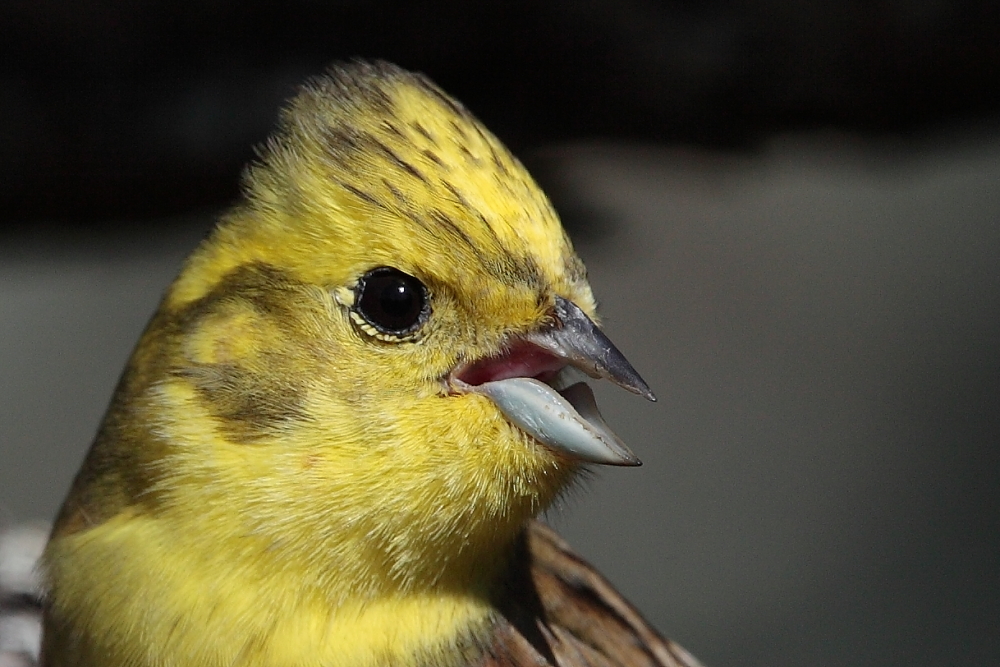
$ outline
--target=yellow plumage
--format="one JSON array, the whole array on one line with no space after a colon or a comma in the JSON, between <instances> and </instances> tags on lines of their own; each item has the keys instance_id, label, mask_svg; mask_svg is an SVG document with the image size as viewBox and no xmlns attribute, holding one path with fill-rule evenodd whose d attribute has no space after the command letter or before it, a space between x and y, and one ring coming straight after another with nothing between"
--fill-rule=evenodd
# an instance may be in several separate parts
<instances>
[{"instance_id":1,"label":"yellow plumage","mask_svg":"<svg viewBox=\"0 0 1000 667\"><path fill-rule=\"evenodd\" d=\"M593 318L594 304L585 274L549 203L516 159L464 109L424 79L386 65L355 64L310 83L285 112L279 133L248 174L245 196L188 261L135 349L100 432L63 508L44 560L49 588L43 658L49 666L265 666L457 665L480 661L497 623L497 605L526 523L549 505L579 470L579 458L542 443L514 422L482 388L505 387L490 359L541 365L540 380L561 357L537 350L517 352L520 339L561 325L554 309L564 298ZM488 375L478 388L472 374Z\"/></svg>"}]
</instances>

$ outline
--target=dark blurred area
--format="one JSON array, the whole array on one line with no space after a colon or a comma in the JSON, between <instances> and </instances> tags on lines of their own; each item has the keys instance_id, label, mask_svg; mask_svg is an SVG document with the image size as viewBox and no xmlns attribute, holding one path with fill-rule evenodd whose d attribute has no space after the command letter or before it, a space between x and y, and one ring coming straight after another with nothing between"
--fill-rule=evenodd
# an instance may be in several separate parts
<instances>
[{"instance_id":1,"label":"dark blurred area","mask_svg":"<svg viewBox=\"0 0 1000 667\"><path fill-rule=\"evenodd\" d=\"M225 204L237 193L239 170L271 127L280 104L302 80L336 59L377 56L426 73L467 105L519 153L544 144L593 137L750 148L774 131L832 126L875 133L907 133L933 126L994 116L1000 107L1000 5L992 0L852 0L816 2L781 0L570 1L481 3L451 1L227 2L178 3L152 0L70 2L17 0L0 5L0 210L8 221L51 219L87 221L162 216Z\"/></svg>"}]
</instances>

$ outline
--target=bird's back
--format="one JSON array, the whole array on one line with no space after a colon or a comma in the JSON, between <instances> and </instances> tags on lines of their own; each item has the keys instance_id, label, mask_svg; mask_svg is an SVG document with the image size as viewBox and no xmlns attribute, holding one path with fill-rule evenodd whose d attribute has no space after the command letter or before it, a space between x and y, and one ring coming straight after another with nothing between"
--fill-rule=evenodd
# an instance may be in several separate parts
<instances>
[{"instance_id":1,"label":"bird's back","mask_svg":"<svg viewBox=\"0 0 1000 667\"><path fill-rule=\"evenodd\" d=\"M570 549L569 545L550 528L536 520L528 525L522 547L524 556L517 558L506 589L506 596L498 605L503 615L498 621L491 646L484 651L481 667L523 667L541 665L568 667L655 667L699 667L700 663L677 644L660 636L602 575Z\"/></svg>"}]
</instances>

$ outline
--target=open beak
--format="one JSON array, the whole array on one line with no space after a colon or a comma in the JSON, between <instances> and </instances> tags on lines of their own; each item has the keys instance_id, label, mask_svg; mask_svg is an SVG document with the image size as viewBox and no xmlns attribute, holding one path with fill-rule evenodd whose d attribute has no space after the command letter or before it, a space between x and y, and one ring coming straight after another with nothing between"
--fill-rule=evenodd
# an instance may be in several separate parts
<instances>
[{"instance_id":1,"label":"open beak","mask_svg":"<svg viewBox=\"0 0 1000 667\"><path fill-rule=\"evenodd\" d=\"M555 301L554 324L514 340L502 356L474 361L455 370L450 379L452 386L463 393L478 393L490 399L511 422L550 448L582 462L629 466L641 465L640 461L610 429L599 413L592 391L585 381L587 376L606 379L652 401L656 400L648 386L622 354L577 305L557 295Z\"/></svg>"}]
</instances>

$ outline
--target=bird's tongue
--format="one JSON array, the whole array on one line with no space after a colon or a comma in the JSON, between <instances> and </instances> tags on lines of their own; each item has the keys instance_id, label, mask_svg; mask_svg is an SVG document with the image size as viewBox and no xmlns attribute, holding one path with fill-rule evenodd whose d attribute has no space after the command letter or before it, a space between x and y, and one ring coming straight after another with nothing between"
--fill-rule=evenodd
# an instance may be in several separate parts
<instances>
[{"instance_id":1,"label":"bird's tongue","mask_svg":"<svg viewBox=\"0 0 1000 667\"><path fill-rule=\"evenodd\" d=\"M582 461L614 465L639 465L639 461L603 420L584 375L558 357L530 343L520 343L500 357L482 360L466 368L458 378L472 390L489 398L511 422L547 446Z\"/></svg>"}]
</instances>

